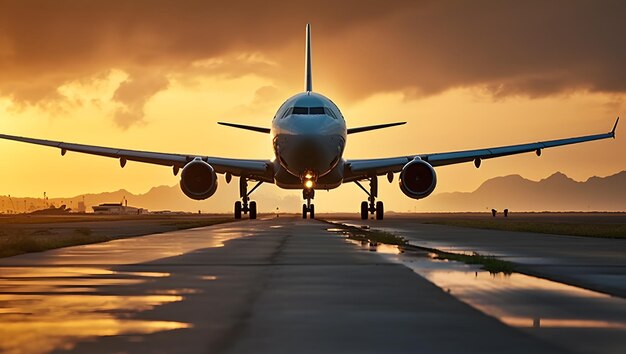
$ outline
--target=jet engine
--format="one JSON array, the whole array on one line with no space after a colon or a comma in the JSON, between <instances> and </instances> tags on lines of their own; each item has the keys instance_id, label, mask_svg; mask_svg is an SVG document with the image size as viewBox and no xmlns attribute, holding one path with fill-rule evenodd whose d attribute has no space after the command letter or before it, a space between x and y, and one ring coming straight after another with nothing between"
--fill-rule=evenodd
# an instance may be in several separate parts
<instances>
[{"instance_id":1,"label":"jet engine","mask_svg":"<svg viewBox=\"0 0 626 354\"><path fill-rule=\"evenodd\" d=\"M405 165L401 171L399 181L402 192L409 197L415 199L421 199L426 197L432 193L436 185L436 174L434 168L428 163L418 158L416 158Z\"/></svg>"},{"instance_id":2,"label":"jet engine","mask_svg":"<svg viewBox=\"0 0 626 354\"><path fill-rule=\"evenodd\" d=\"M216 192L217 186L217 176L215 171L211 165L199 158L198 157L184 166L181 176L180 186L184 194L190 198L196 200L203 200L209 198Z\"/></svg>"}]
</instances>

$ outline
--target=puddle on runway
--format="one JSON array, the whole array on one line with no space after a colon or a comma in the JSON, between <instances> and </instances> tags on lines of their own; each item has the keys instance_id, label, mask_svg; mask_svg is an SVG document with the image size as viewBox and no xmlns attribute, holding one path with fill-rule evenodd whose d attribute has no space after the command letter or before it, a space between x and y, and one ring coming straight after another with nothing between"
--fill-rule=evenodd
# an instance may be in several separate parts
<instances>
[{"instance_id":1,"label":"puddle on runway","mask_svg":"<svg viewBox=\"0 0 626 354\"><path fill-rule=\"evenodd\" d=\"M80 342L107 336L123 335L130 341L144 341L144 335L158 332L189 328L190 324L159 318L144 320L140 313L167 304L182 301L199 290L190 288L172 288L160 282L169 277L171 273L143 271L116 271L120 265L139 264L197 251L201 249L221 247L225 241L249 235L249 231L239 225L232 225L209 234L203 229L192 229L58 249L36 254L28 254L0 259L0 352L15 354L27 353L41 354L53 351L72 349ZM208 274L202 277L208 281L218 280L215 276Z\"/></svg>"},{"instance_id":2,"label":"puddle on runway","mask_svg":"<svg viewBox=\"0 0 626 354\"><path fill-rule=\"evenodd\" d=\"M166 273L152 272L118 272L106 269L90 267L0 267L0 351L4 353L45 353L59 349L71 349L78 341L97 336L130 335L148 334L163 331L190 327L187 323L168 321L153 321L133 319L131 315L168 303L181 301L183 291L170 294L152 294L135 296L105 295L95 293L113 286L123 286L142 283L151 279L170 276Z\"/></svg>"},{"instance_id":3,"label":"puddle on runway","mask_svg":"<svg viewBox=\"0 0 626 354\"><path fill-rule=\"evenodd\" d=\"M202 249L222 247L226 241L240 237L244 237L249 234L248 230L233 226L226 230L213 231L209 236L203 228L182 230L159 234L155 234L137 237L119 239L107 242L97 243L50 250L36 255L26 254L0 259L0 265L15 266L26 266L36 264L53 265L61 267L65 265L79 265L96 267L106 265L118 265L144 263L160 259L178 256Z\"/></svg>"},{"instance_id":4,"label":"puddle on runway","mask_svg":"<svg viewBox=\"0 0 626 354\"><path fill-rule=\"evenodd\" d=\"M505 275L501 273L492 274L475 265L468 265L460 262L434 259L432 254L425 252L400 252L397 246L383 245L374 245L346 239L350 244L356 244L364 250L379 252L392 261L403 264L462 301L505 323L560 346L578 353L592 353L600 351L604 353L623 353L626 346L626 299L620 298L543 279L516 273Z\"/></svg>"}]
</instances>

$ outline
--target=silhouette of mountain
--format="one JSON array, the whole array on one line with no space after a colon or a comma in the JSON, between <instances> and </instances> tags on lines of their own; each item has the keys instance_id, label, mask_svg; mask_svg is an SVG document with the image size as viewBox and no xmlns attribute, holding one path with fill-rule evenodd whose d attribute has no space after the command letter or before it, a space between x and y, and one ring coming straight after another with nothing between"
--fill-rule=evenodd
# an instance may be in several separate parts
<instances>
[{"instance_id":1,"label":"silhouette of mountain","mask_svg":"<svg viewBox=\"0 0 626 354\"><path fill-rule=\"evenodd\" d=\"M484 211L494 208L500 210L507 208L513 211L626 211L626 170L614 175L605 177L592 177L583 182L578 182L559 172L539 181L528 180L518 175L510 175L489 179L473 192L437 193L425 199L414 202L418 211ZM153 211L164 210L198 212L229 212L238 195L238 183L227 184L220 176L218 192L209 199L202 201L191 200L182 193L178 185L170 186L157 186L142 194L134 194L123 189L114 192L94 193L67 198L49 198L47 206L42 198L10 198L0 195L0 212L5 213L10 211L27 212L47 208L51 205L58 206L65 205L74 210L78 209L79 202L84 200L87 212L92 212L91 207L102 203L118 203L127 200L129 205L144 208ZM272 212L278 207L280 211L298 212L302 203L298 192L283 196L270 189L261 188L255 194L261 212ZM354 212L351 205L345 208L338 202L334 209Z\"/></svg>"},{"instance_id":2,"label":"silhouette of mountain","mask_svg":"<svg viewBox=\"0 0 626 354\"><path fill-rule=\"evenodd\" d=\"M511 175L489 179L473 192L457 192L436 194L424 200L420 210L441 211L482 211L493 208L500 210L505 208L518 211L626 211L626 170L614 175L603 177L592 177L583 182L578 182L559 172L539 181L528 180L518 175Z\"/></svg>"},{"instance_id":3,"label":"silhouette of mountain","mask_svg":"<svg viewBox=\"0 0 626 354\"><path fill-rule=\"evenodd\" d=\"M145 193L134 194L124 189L111 192L95 193L90 193L68 198L51 198L46 202L41 198L19 198L4 196L0 196L0 213L7 213L15 212L22 213L47 208L51 205L59 206L64 204L76 211L80 202L84 201L87 212L92 212L92 206L104 203L118 203L127 201L128 205L147 209L151 211L160 211L164 210L196 212L200 209L203 213L230 212L238 194L238 183L227 184L224 179L220 176L218 191L209 199L201 201L191 200L181 192L179 185L153 187ZM271 189L261 187L255 194L255 200L261 200L259 212L274 212L278 206L280 211L290 211L299 210L301 203L300 196L296 194L285 196L276 195Z\"/></svg>"}]
</instances>

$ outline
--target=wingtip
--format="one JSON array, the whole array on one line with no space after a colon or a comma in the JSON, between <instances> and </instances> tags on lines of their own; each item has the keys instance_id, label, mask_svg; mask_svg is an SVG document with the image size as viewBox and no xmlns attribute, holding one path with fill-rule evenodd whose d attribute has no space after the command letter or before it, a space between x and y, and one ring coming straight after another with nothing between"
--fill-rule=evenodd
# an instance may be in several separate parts
<instances>
[{"instance_id":1,"label":"wingtip","mask_svg":"<svg viewBox=\"0 0 626 354\"><path fill-rule=\"evenodd\" d=\"M611 129L611 133L613 137L614 138L615 138L615 134L616 128L619 122L619 117L617 117L617 118L614 125L612 131Z\"/></svg>"}]
</instances>

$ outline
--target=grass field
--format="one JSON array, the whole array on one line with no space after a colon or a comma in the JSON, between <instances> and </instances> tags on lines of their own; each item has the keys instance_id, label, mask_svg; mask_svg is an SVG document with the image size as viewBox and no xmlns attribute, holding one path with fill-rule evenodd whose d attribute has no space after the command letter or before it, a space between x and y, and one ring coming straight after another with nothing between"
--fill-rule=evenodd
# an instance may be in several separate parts
<instances>
[{"instance_id":1,"label":"grass field","mask_svg":"<svg viewBox=\"0 0 626 354\"><path fill-rule=\"evenodd\" d=\"M233 221L231 217L219 216L176 215L170 216L102 216L85 215L81 216L44 216L30 217L24 216L0 217L0 257L7 257L27 253L44 251L57 248L102 242L116 239L206 226Z\"/></svg>"},{"instance_id":2,"label":"grass field","mask_svg":"<svg viewBox=\"0 0 626 354\"><path fill-rule=\"evenodd\" d=\"M520 221L501 219L490 219L486 218L481 220L473 219L456 219L452 218L446 219L441 218L432 220L424 220L423 223L430 224L436 224L463 227L509 231L528 232L565 235L595 237L612 238L626 238L626 224L618 224L612 223L608 224L596 223L554 222L530 221Z\"/></svg>"},{"instance_id":3,"label":"grass field","mask_svg":"<svg viewBox=\"0 0 626 354\"><path fill-rule=\"evenodd\" d=\"M406 220L419 224L436 224L452 226L473 228L564 235L593 237L626 239L626 212L513 212L506 218L500 213L495 219L490 213L484 212L447 213L395 213L389 212L385 219ZM361 220L354 214L340 213L336 214L319 214L320 218L331 220ZM371 226L375 227L377 222L373 220Z\"/></svg>"}]
</instances>

